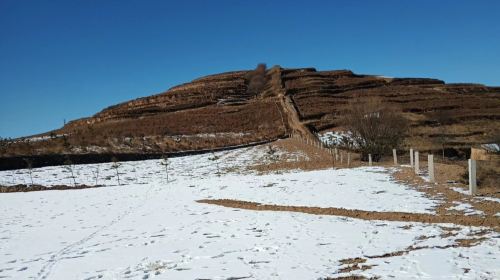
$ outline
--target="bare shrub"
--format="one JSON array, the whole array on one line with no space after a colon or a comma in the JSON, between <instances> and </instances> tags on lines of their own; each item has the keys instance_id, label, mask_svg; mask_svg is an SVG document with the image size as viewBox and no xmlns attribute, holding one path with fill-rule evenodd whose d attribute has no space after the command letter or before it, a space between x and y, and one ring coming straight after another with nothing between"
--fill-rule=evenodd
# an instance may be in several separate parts
<instances>
[{"instance_id":1,"label":"bare shrub","mask_svg":"<svg viewBox=\"0 0 500 280\"><path fill-rule=\"evenodd\" d=\"M355 148L361 152L362 160L367 160L370 153L374 161L379 161L382 155L389 154L393 148L397 148L403 143L408 126L408 122L403 116L401 110L393 105L386 104L382 103L379 99L371 98L363 100L359 98L355 98L347 104L347 108L343 117L343 125L351 132L350 137Z\"/></svg>"},{"instance_id":2,"label":"bare shrub","mask_svg":"<svg viewBox=\"0 0 500 280\"><path fill-rule=\"evenodd\" d=\"M74 174L73 163L68 156L65 160L64 162L65 168L71 173L72 181L73 179L73 184L76 188L76 179Z\"/></svg>"},{"instance_id":3,"label":"bare shrub","mask_svg":"<svg viewBox=\"0 0 500 280\"><path fill-rule=\"evenodd\" d=\"M33 180L32 171L33 167L33 163L32 159L28 158L25 158L23 159L26 164L26 166L28 170L30 178L31 184L32 185L34 185Z\"/></svg>"},{"instance_id":4,"label":"bare shrub","mask_svg":"<svg viewBox=\"0 0 500 280\"><path fill-rule=\"evenodd\" d=\"M276 163L279 159L279 157L278 152L276 148L270 145L269 144L268 149L266 152L266 158L272 163Z\"/></svg>"},{"instance_id":5,"label":"bare shrub","mask_svg":"<svg viewBox=\"0 0 500 280\"><path fill-rule=\"evenodd\" d=\"M114 168L116 172L116 174L118 185L121 185L120 181L119 172L119 168L121 165L121 164L116 157L112 157L112 159L111 159L113 163L112 166L112 168Z\"/></svg>"},{"instance_id":6,"label":"bare shrub","mask_svg":"<svg viewBox=\"0 0 500 280\"><path fill-rule=\"evenodd\" d=\"M209 160L215 163L216 164L216 168L217 172L216 174L219 178L221 176L220 167L219 169L219 164L218 159L219 161L220 157L216 155L214 151L211 152L212 156L213 157L209 157Z\"/></svg>"},{"instance_id":7,"label":"bare shrub","mask_svg":"<svg viewBox=\"0 0 500 280\"><path fill-rule=\"evenodd\" d=\"M452 123L454 119L450 116L449 112L447 112L443 110L438 110L433 116L433 117L441 128L440 127L441 132L436 138L437 143L441 146L442 152L442 158L444 161L445 157L445 150L447 142L449 142L449 138L443 131L442 125L443 126L448 125Z\"/></svg>"},{"instance_id":8,"label":"bare shrub","mask_svg":"<svg viewBox=\"0 0 500 280\"><path fill-rule=\"evenodd\" d=\"M93 175L95 179L95 186L98 186L99 172L99 164L98 164L95 166L95 170L92 170Z\"/></svg>"},{"instance_id":9,"label":"bare shrub","mask_svg":"<svg viewBox=\"0 0 500 280\"><path fill-rule=\"evenodd\" d=\"M161 165L165 167L166 179L168 183L169 180L168 168L169 164L169 159L167 154L164 154L161 159L160 164Z\"/></svg>"}]
</instances>

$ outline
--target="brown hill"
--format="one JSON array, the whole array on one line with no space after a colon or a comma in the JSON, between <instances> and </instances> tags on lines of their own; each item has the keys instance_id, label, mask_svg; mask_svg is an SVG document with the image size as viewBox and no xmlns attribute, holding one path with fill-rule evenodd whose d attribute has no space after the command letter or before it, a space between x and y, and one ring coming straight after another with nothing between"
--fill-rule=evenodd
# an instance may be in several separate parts
<instances>
[{"instance_id":1,"label":"brown hill","mask_svg":"<svg viewBox=\"0 0 500 280\"><path fill-rule=\"evenodd\" d=\"M299 133L307 137L314 137L313 132L340 129L339 116L349 100L355 97L361 98L378 97L383 101L401 107L405 117L411 121L407 144L422 149L439 149L444 141L448 147L457 149L469 147L474 144L491 142L497 137L500 124L500 88L474 84L446 84L442 81L434 79L406 78L391 78L367 75L358 75L348 70L330 71L317 71L313 68L293 69L284 69L277 66L267 70L237 71L207 76L172 88L163 93L130 101L109 107L91 117L72 121L62 128L33 138L19 139L2 147L0 156L4 158L17 156L61 154L85 154L156 153L217 148L270 140L286 137L293 133Z\"/></svg>"}]
</instances>

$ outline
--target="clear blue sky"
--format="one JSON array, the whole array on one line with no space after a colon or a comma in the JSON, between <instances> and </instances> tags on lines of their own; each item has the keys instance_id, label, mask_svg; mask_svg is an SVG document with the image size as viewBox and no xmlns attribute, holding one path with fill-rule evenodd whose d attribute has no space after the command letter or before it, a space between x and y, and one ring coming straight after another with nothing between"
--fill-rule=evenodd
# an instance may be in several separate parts
<instances>
[{"instance_id":1,"label":"clear blue sky","mask_svg":"<svg viewBox=\"0 0 500 280\"><path fill-rule=\"evenodd\" d=\"M186 82L203 75L225 71L252 68L259 62L287 67L315 67L320 70L335 69L350 69L358 73L406 77L410 76L439 78L449 82L471 82L500 86L500 1L309 1L128 1L80 0L48 1L0 0L0 137L15 137L43 132L60 127L64 121L91 115L109 105L135 98L161 92L176 84Z\"/></svg>"}]
</instances>

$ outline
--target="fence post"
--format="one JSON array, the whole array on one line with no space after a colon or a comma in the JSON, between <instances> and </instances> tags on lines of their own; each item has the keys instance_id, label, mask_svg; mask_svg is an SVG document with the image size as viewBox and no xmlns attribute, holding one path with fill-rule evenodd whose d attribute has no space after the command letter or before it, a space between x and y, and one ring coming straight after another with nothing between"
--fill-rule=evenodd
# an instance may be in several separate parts
<instances>
[{"instance_id":1,"label":"fence post","mask_svg":"<svg viewBox=\"0 0 500 280\"><path fill-rule=\"evenodd\" d=\"M411 167L414 167L414 153L412 148L410 148L410 163Z\"/></svg>"},{"instance_id":2,"label":"fence post","mask_svg":"<svg viewBox=\"0 0 500 280\"><path fill-rule=\"evenodd\" d=\"M469 174L469 189L470 195L475 195L477 191L476 171L476 160L470 159L468 160Z\"/></svg>"},{"instance_id":3,"label":"fence post","mask_svg":"<svg viewBox=\"0 0 500 280\"><path fill-rule=\"evenodd\" d=\"M430 154L428 156L428 168L429 178L430 182L435 182L435 172L434 165L433 156L434 155Z\"/></svg>"},{"instance_id":4,"label":"fence post","mask_svg":"<svg viewBox=\"0 0 500 280\"><path fill-rule=\"evenodd\" d=\"M340 156L340 163L343 164L343 154L341 151Z\"/></svg>"},{"instance_id":5,"label":"fence post","mask_svg":"<svg viewBox=\"0 0 500 280\"><path fill-rule=\"evenodd\" d=\"M372 166L372 155L370 154L368 155L369 159L369 166Z\"/></svg>"},{"instance_id":6,"label":"fence post","mask_svg":"<svg viewBox=\"0 0 500 280\"><path fill-rule=\"evenodd\" d=\"M414 162L415 170L415 174L417 174L418 176L419 172L419 152L417 151L415 151Z\"/></svg>"},{"instance_id":7,"label":"fence post","mask_svg":"<svg viewBox=\"0 0 500 280\"><path fill-rule=\"evenodd\" d=\"M350 166L351 160L351 156L350 152L348 152L347 157L347 165Z\"/></svg>"},{"instance_id":8,"label":"fence post","mask_svg":"<svg viewBox=\"0 0 500 280\"><path fill-rule=\"evenodd\" d=\"M399 164L398 163L397 158L397 153L396 149L391 150L393 151L394 166L395 165Z\"/></svg>"}]
</instances>

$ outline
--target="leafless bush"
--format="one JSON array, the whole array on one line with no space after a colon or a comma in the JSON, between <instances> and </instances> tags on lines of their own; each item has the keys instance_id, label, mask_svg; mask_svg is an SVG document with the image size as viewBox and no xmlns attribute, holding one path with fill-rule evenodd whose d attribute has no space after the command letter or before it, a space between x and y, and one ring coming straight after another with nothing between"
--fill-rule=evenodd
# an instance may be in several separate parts
<instances>
[{"instance_id":1,"label":"leafless bush","mask_svg":"<svg viewBox=\"0 0 500 280\"><path fill-rule=\"evenodd\" d=\"M215 154L216 153L212 151L212 153L211 151L212 157L208 157L210 158L208 159L214 162L215 162L217 171L217 176L221 177L221 174L218 161L221 158Z\"/></svg>"},{"instance_id":2,"label":"leafless bush","mask_svg":"<svg viewBox=\"0 0 500 280\"><path fill-rule=\"evenodd\" d=\"M362 160L367 160L368 154L372 154L373 161L379 161L382 155L390 153L393 148L398 148L403 142L408 126L408 122L402 115L401 111L393 105L384 104L377 99L372 98L363 100L355 97L348 105L343 118L343 124L351 133L350 137L353 143L354 147L360 151L362 155Z\"/></svg>"},{"instance_id":3,"label":"leafless bush","mask_svg":"<svg viewBox=\"0 0 500 280\"><path fill-rule=\"evenodd\" d=\"M26 165L27 168L29 173L31 184L32 185L34 185L33 181L32 170L33 166L33 162L32 159L28 158L24 158L23 160L25 161Z\"/></svg>"},{"instance_id":4,"label":"leafless bush","mask_svg":"<svg viewBox=\"0 0 500 280\"><path fill-rule=\"evenodd\" d=\"M99 185L98 184L99 172L99 165L98 163L95 167L95 170L92 171L93 175L95 179L95 186Z\"/></svg>"},{"instance_id":5,"label":"leafless bush","mask_svg":"<svg viewBox=\"0 0 500 280\"><path fill-rule=\"evenodd\" d=\"M76 179L74 174L73 163L68 156L64 162L65 168L71 173L72 181L73 179L73 184L76 188Z\"/></svg>"},{"instance_id":6,"label":"leafless bush","mask_svg":"<svg viewBox=\"0 0 500 280\"><path fill-rule=\"evenodd\" d=\"M166 176L167 182L169 181L168 170L169 163L169 159L167 155L165 154L164 154L161 159L160 164L165 167Z\"/></svg>"},{"instance_id":7,"label":"leafless bush","mask_svg":"<svg viewBox=\"0 0 500 280\"><path fill-rule=\"evenodd\" d=\"M444 161L445 155L445 150L447 142L449 142L449 138L442 130L442 126L451 124L453 122L453 118L450 116L449 112L447 112L443 110L438 110L440 111L435 112L433 116L433 117L436 121L441 127L441 132L436 138L437 144L441 145L442 153L442 158Z\"/></svg>"},{"instance_id":8,"label":"leafless bush","mask_svg":"<svg viewBox=\"0 0 500 280\"><path fill-rule=\"evenodd\" d=\"M268 145L268 150L266 152L266 157L270 162L274 163L278 161L279 160L279 156L277 152L278 152L276 148L270 145L269 147Z\"/></svg>"},{"instance_id":9,"label":"leafless bush","mask_svg":"<svg viewBox=\"0 0 500 280\"><path fill-rule=\"evenodd\" d=\"M121 185L120 181L119 172L119 168L121 165L121 164L116 157L112 157L112 159L111 159L113 163L112 166L112 168L114 168L116 172L117 179L118 185Z\"/></svg>"}]
</instances>

